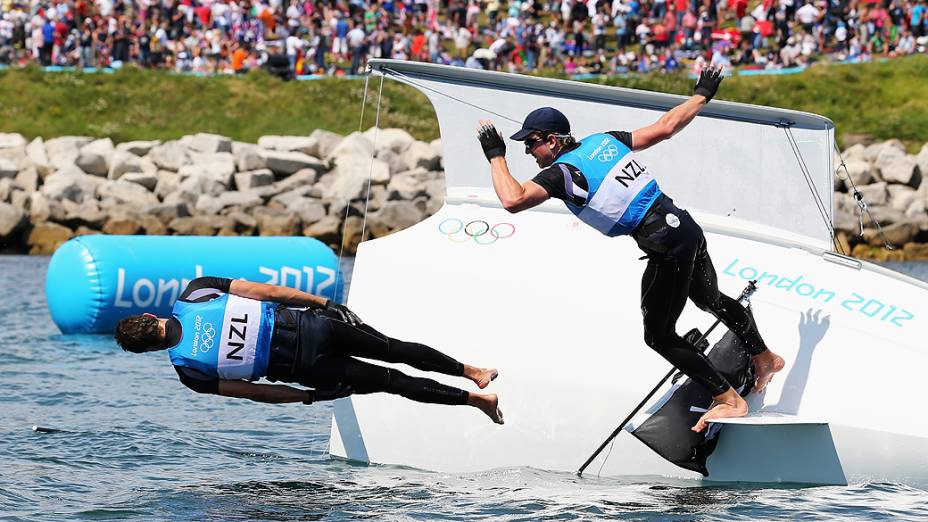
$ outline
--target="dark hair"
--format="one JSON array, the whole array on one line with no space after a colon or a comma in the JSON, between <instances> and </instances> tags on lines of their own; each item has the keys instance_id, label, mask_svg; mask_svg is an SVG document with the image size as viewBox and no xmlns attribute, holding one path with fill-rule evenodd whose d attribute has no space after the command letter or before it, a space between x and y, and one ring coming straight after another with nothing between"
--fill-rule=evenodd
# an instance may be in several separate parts
<instances>
[{"instance_id":1,"label":"dark hair","mask_svg":"<svg viewBox=\"0 0 928 522\"><path fill-rule=\"evenodd\" d=\"M117 342L124 350L136 353L141 353L150 348L160 345L162 341L158 318L148 315L135 315L120 320L117 326L115 334L115 338Z\"/></svg>"}]
</instances>

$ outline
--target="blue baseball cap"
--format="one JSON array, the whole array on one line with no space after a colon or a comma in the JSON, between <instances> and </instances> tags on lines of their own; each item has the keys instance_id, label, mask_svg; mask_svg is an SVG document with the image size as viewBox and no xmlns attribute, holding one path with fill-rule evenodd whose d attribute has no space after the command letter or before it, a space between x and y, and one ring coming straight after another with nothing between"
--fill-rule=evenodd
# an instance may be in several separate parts
<instances>
[{"instance_id":1,"label":"blue baseball cap","mask_svg":"<svg viewBox=\"0 0 928 522\"><path fill-rule=\"evenodd\" d=\"M538 131L547 132L552 132L565 135L570 134L570 125L568 120L564 114L558 110L551 107L542 107L533 111L526 116L521 129L509 138L516 141L523 141L533 133Z\"/></svg>"}]
</instances>

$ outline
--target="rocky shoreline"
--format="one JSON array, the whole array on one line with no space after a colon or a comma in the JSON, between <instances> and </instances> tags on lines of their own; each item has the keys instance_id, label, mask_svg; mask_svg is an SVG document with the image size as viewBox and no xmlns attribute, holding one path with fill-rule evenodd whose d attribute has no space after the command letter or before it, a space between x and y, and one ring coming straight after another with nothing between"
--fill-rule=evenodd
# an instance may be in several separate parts
<instances>
[{"instance_id":1,"label":"rocky shoreline","mask_svg":"<svg viewBox=\"0 0 928 522\"><path fill-rule=\"evenodd\" d=\"M343 136L319 129L306 136L263 136L255 145L212 134L198 134L171 141L137 141L115 144L111 140L69 136L28 141L19 134L0 134L0 252L48 255L70 237L87 234L204 235L309 235L351 255L362 238L362 217L368 208L364 238L382 237L423 220L442 206L445 189L440 140L422 143L401 129L379 129L374 147L374 129ZM921 180L928 167L928 143L917 156L907 154L901 142L892 140L873 144L858 143L842 152L849 174L895 250L883 249L883 239L864 214L865 233L859 237L858 209L843 168L836 178L835 226L839 240L856 257L886 260L928 259L928 183ZM365 201L370 177L370 201Z\"/></svg>"}]
</instances>

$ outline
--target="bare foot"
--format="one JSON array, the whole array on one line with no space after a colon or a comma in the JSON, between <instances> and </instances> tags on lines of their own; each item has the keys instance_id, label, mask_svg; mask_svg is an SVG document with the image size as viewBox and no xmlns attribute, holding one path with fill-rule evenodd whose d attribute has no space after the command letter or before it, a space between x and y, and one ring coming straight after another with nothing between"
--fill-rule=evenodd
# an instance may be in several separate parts
<instances>
[{"instance_id":1,"label":"bare foot","mask_svg":"<svg viewBox=\"0 0 928 522\"><path fill-rule=\"evenodd\" d=\"M691 429L695 432L700 432L707 428L708 422L713 419L744 417L748 412L748 405L732 388L725 394L714 398L713 404Z\"/></svg>"},{"instance_id":2,"label":"bare foot","mask_svg":"<svg viewBox=\"0 0 928 522\"><path fill-rule=\"evenodd\" d=\"M754 387L752 388L752 392L757 393L763 392L774 376L774 374L782 370L785 366L785 362L783 358L775 354L768 349L760 354L752 358L754 366L756 378Z\"/></svg>"},{"instance_id":3,"label":"bare foot","mask_svg":"<svg viewBox=\"0 0 928 522\"><path fill-rule=\"evenodd\" d=\"M464 376L471 380L481 389L483 389L487 387L491 381L495 380L498 376L498 371L494 368L479 368L465 365L465 369Z\"/></svg>"},{"instance_id":4,"label":"bare foot","mask_svg":"<svg viewBox=\"0 0 928 522\"><path fill-rule=\"evenodd\" d=\"M501 425L504 424L503 415L498 405L498 398L496 394L485 394L469 393L468 404L478 408L489 417L493 422Z\"/></svg>"}]
</instances>

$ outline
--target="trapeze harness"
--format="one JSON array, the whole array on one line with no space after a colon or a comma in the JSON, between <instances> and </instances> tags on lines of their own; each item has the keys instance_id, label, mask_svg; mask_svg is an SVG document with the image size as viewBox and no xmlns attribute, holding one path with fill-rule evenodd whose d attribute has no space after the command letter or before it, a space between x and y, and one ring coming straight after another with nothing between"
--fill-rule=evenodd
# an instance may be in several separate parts
<instances>
[{"instance_id":1,"label":"trapeze harness","mask_svg":"<svg viewBox=\"0 0 928 522\"><path fill-rule=\"evenodd\" d=\"M276 304L223 293L219 298L203 302L193 303L179 300L175 302L172 314L181 324L183 333L179 343L168 350L172 364L193 369L217 379L241 379L256 381L267 374L272 333L274 328Z\"/></svg>"},{"instance_id":2,"label":"trapeze harness","mask_svg":"<svg viewBox=\"0 0 928 522\"><path fill-rule=\"evenodd\" d=\"M765 350L764 343L744 308L733 299L719 292L715 272L707 251L702 230L686 212L676 207L670 198L663 194L656 182L631 149L613 136L606 134L594 134L581 140L580 146L561 155L554 163L561 166L568 196L578 196L587 202L581 206L565 200L569 209L581 220L608 236L631 235L648 257L648 264L643 274L641 304L646 343L676 367L718 396L730 388L729 382L708 362L704 354L676 333L676 324L688 297L699 307L716 316L743 341L746 348L752 355ZM587 194L573 183L571 175L565 164L575 167L586 177L589 189Z\"/></svg>"}]
</instances>

